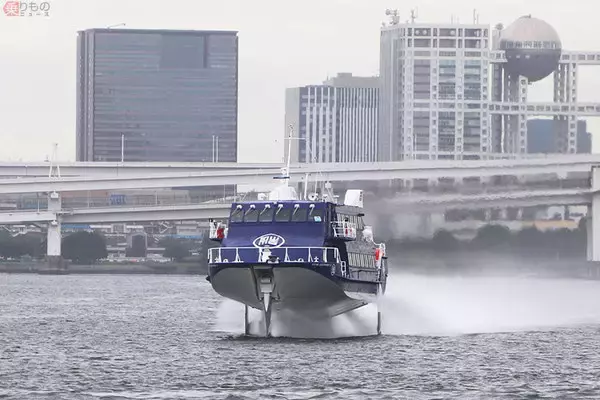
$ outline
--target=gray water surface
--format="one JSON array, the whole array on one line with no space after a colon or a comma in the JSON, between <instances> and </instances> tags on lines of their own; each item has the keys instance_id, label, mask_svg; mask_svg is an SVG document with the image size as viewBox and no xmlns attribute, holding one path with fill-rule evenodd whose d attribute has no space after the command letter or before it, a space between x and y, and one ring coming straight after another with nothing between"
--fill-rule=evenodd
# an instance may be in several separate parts
<instances>
[{"instance_id":1,"label":"gray water surface","mask_svg":"<svg viewBox=\"0 0 600 400\"><path fill-rule=\"evenodd\" d=\"M473 399L600 398L600 282L496 278L474 279L395 276L385 311L384 335L330 339L286 338L261 339L240 337L242 308L219 298L201 276L73 276L0 275L0 399L449 399ZM356 332L374 330L374 310L367 309L334 325L328 334L353 336Z\"/></svg>"}]
</instances>

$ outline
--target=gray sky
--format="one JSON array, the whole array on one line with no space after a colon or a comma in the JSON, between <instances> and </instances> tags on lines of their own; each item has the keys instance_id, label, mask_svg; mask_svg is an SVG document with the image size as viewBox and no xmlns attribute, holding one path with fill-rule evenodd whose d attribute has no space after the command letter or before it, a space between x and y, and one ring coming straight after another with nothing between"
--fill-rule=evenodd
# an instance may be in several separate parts
<instances>
[{"instance_id":1,"label":"gray sky","mask_svg":"<svg viewBox=\"0 0 600 400\"><path fill-rule=\"evenodd\" d=\"M240 38L239 127L240 162L276 162L281 160L284 125L284 88L317 83L338 72L351 72L358 76L378 74L379 54L379 32L386 8L398 8L404 20L412 7L419 7L419 20L426 22L449 22L453 13L463 22L472 22L473 8L477 6L481 23L509 23L526 13L547 21L557 29L566 49L600 50L600 25L597 20L598 6L594 0L481 0L477 1L455 0L386 1L382 0L51 0L50 17L7 17L0 11L0 77L0 129L2 141L0 160L42 160L51 152L52 142L58 142L60 160L75 160L75 111L76 31L88 28L99 28L125 22L128 28L202 29L238 29ZM600 100L600 74L588 69L581 71L580 101ZM551 99L552 80L539 83L533 90L533 100ZM591 130L600 132L600 124L595 120ZM600 133L594 139L594 148L599 149Z\"/></svg>"}]
</instances>

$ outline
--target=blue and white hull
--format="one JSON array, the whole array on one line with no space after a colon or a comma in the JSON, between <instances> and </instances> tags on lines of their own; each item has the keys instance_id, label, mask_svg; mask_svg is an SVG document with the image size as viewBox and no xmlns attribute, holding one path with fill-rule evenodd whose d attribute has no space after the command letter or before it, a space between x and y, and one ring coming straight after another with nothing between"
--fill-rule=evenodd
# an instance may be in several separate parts
<instances>
[{"instance_id":1,"label":"blue and white hull","mask_svg":"<svg viewBox=\"0 0 600 400\"><path fill-rule=\"evenodd\" d=\"M337 248L272 248L268 249L254 248L225 248L212 248L209 254L209 280L215 291L222 296L239 302L248 307L262 310L268 333L271 312L286 310L314 319L326 319L348 312L374 302L385 288L382 284L382 269L355 269L349 270L341 259ZM258 260L250 263L241 260Z\"/></svg>"},{"instance_id":2,"label":"blue and white hull","mask_svg":"<svg viewBox=\"0 0 600 400\"><path fill-rule=\"evenodd\" d=\"M378 283L374 282L353 281L330 273L338 268L334 265L326 265L316 266L308 264L299 264L272 266L259 264L251 265L228 265L212 268L210 275L210 281L215 291L224 297L232 299L253 308L262 310L264 306L261 288L261 278L266 276L270 279L271 291L271 300L276 311L285 309L314 318L330 318L350 311L376 301L378 290Z\"/></svg>"},{"instance_id":3,"label":"blue and white hull","mask_svg":"<svg viewBox=\"0 0 600 400\"><path fill-rule=\"evenodd\" d=\"M298 200L292 188L284 185L269 195L269 199L243 201L232 204L228 225L211 222L210 239L220 242L221 247L209 249L209 280L216 292L225 297L244 304L246 308L246 333L249 333L248 310L254 308L262 311L267 337L270 333L271 312L288 311L314 319L331 318L377 301L378 297L384 293L387 279L387 264L385 258L385 245L375 243L371 228L363 224L362 191L348 191L343 205L328 201L316 193L303 200ZM377 332L380 333L380 312L378 312Z\"/></svg>"}]
</instances>

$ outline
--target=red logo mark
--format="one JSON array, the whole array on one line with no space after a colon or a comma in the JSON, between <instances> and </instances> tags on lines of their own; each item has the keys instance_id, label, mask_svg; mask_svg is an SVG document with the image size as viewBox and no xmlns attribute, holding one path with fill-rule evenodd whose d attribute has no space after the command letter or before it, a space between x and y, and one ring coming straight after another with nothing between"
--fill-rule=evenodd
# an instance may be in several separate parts
<instances>
[{"instance_id":1,"label":"red logo mark","mask_svg":"<svg viewBox=\"0 0 600 400\"><path fill-rule=\"evenodd\" d=\"M4 6L3 10L6 16L20 16L20 2L18 1L7 1Z\"/></svg>"}]
</instances>

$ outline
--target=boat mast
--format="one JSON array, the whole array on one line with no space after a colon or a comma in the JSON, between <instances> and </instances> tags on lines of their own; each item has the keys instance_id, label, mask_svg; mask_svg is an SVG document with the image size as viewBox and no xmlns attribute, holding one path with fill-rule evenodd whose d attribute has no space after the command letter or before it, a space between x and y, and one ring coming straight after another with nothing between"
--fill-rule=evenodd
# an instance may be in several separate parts
<instances>
[{"instance_id":1,"label":"boat mast","mask_svg":"<svg viewBox=\"0 0 600 400\"><path fill-rule=\"evenodd\" d=\"M281 168L280 172L280 176L275 178L282 180L281 187L289 187L290 174L289 174L291 163L291 142L293 130L293 126L291 125L289 126L288 143L288 149L287 154L284 161L284 167Z\"/></svg>"},{"instance_id":2,"label":"boat mast","mask_svg":"<svg viewBox=\"0 0 600 400\"><path fill-rule=\"evenodd\" d=\"M288 140L290 140L290 144L288 144L288 153L285 157L284 162L284 166L281 167L279 176L274 176L273 179L279 180L280 184L270 192L269 197L270 200L299 200L295 189L289 185L290 179L291 153L291 142L292 128L290 125L290 131L289 135Z\"/></svg>"},{"instance_id":3,"label":"boat mast","mask_svg":"<svg viewBox=\"0 0 600 400\"><path fill-rule=\"evenodd\" d=\"M293 134L293 125L289 124L288 144L288 148L286 164L286 168L284 173L287 178L288 179L284 182L287 184L289 183L289 174L291 162L291 152L292 146L291 146Z\"/></svg>"}]
</instances>

